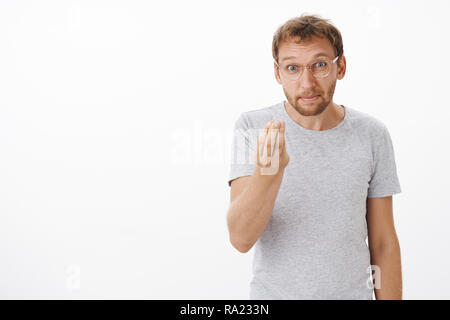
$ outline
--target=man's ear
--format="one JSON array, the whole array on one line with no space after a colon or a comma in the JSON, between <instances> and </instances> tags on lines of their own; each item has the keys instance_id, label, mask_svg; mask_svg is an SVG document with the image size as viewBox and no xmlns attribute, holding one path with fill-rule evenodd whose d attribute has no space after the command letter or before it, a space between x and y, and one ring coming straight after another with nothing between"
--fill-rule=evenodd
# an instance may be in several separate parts
<instances>
[{"instance_id":1,"label":"man's ear","mask_svg":"<svg viewBox=\"0 0 450 320\"><path fill-rule=\"evenodd\" d=\"M340 80L344 78L346 71L346 60L344 55L342 55L338 60L338 70L337 79Z\"/></svg>"},{"instance_id":2,"label":"man's ear","mask_svg":"<svg viewBox=\"0 0 450 320\"><path fill-rule=\"evenodd\" d=\"M279 84L282 84L281 79L280 77L278 68L276 63L274 60L274 72L276 79Z\"/></svg>"}]
</instances>

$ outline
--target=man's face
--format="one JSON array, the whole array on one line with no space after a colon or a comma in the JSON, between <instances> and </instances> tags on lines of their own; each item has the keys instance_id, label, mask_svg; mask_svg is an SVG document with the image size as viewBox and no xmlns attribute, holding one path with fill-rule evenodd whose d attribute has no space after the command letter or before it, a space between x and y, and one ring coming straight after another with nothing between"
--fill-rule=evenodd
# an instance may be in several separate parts
<instances>
[{"instance_id":1,"label":"man's face","mask_svg":"<svg viewBox=\"0 0 450 320\"><path fill-rule=\"evenodd\" d=\"M304 116L314 116L322 113L328 106L332 105L332 101L337 79L343 79L345 72L345 57L343 56L338 60L342 60L339 65L336 63L331 64L330 72L327 77L321 78L314 77L306 67L296 82L282 77L278 69L274 62L276 80L283 86L283 90L290 105L295 108L297 112ZM279 47L279 57L278 61L280 68L287 65L304 66L308 66L313 62L320 60L331 60L335 58L334 50L328 39L313 36L309 40L296 43L293 38L281 43ZM314 96L318 96L313 99L306 99Z\"/></svg>"}]
</instances>

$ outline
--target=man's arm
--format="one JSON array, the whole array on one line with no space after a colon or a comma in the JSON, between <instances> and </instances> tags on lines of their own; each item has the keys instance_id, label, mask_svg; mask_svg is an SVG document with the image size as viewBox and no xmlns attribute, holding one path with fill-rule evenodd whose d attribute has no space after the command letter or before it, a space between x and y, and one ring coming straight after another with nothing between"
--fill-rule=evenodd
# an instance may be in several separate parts
<instances>
[{"instance_id":1,"label":"man's arm","mask_svg":"<svg viewBox=\"0 0 450 320\"><path fill-rule=\"evenodd\" d=\"M276 175L260 175L260 167L256 167L253 175L249 177L243 177L233 180L231 184L231 202L227 217L227 221L231 243L239 251L243 253L249 251L265 229L270 218L283 176L284 168L280 169Z\"/></svg>"},{"instance_id":2,"label":"man's arm","mask_svg":"<svg viewBox=\"0 0 450 320\"><path fill-rule=\"evenodd\" d=\"M375 272L380 272L380 284L375 283L375 295L377 300L402 300L402 277L401 268L400 245L396 234L393 217L393 211L392 196L378 198L367 198L367 214L368 238L372 265L378 266L379 270L375 269ZM377 285L382 285L378 289Z\"/></svg>"}]
</instances>

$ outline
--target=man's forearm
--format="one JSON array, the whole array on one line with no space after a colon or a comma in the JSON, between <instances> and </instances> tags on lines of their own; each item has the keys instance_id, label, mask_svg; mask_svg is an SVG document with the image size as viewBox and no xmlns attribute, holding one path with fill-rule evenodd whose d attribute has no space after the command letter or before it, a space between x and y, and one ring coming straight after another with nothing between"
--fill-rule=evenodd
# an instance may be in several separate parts
<instances>
[{"instance_id":1,"label":"man's forearm","mask_svg":"<svg viewBox=\"0 0 450 320\"><path fill-rule=\"evenodd\" d=\"M228 214L228 223L231 239L235 246L240 248L240 251L245 252L249 250L257 240L263 232L271 216L276 198L281 184L284 172L284 168L279 168L277 173L273 175L261 175L259 167L257 165L255 170L249 181L249 184L239 197L231 204Z\"/></svg>"},{"instance_id":2,"label":"man's forearm","mask_svg":"<svg viewBox=\"0 0 450 320\"><path fill-rule=\"evenodd\" d=\"M375 281L375 295L377 300L402 300L402 283L401 262L400 247L398 244L387 247L382 247L371 250L371 264L378 266L380 274L379 280L381 285L378 289L377 281ZM375 280L377 280L375 275Z\"/></svg>"}]
</instances>

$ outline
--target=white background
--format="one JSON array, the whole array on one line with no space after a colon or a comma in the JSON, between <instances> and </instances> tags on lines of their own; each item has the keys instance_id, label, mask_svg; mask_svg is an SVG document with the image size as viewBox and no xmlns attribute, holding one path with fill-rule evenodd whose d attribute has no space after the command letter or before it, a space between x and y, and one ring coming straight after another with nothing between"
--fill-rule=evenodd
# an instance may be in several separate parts
<instances>
[{"instance_id":1,"label":"white background","mask_svg":"<svg viewBox=\"0 0 450 320\"><path fill-rule=\"evenodd\" d=\"M448 185L449 177L449 86L448 1L142 1L0 1L0 298L104 299L247 299L253 250L246 254L239 253L229 243L225 217L229 202L228 172L230 135L234 122L241 112L268 106L285 98L273 75L271 41L276 28L288 19L303 13L315 13L331 20L341 31L348 65L346 77L337 85L334 101L360 110L378 118L387 125L393 141L402 193L394 196L394 215L401 247L405 299L449 299L450 260Z\"/></svg>"}]
</instances>

